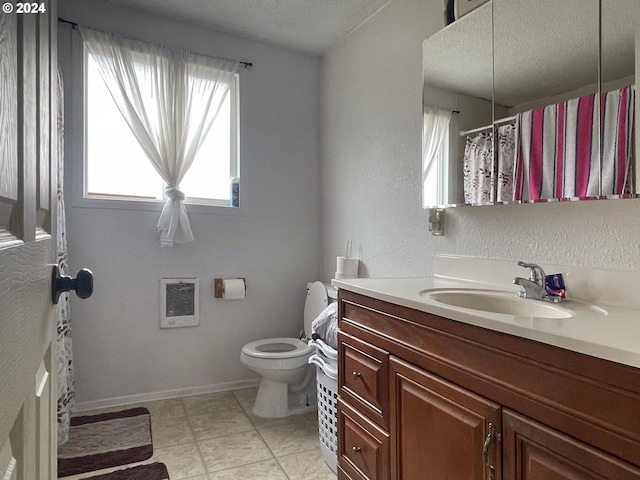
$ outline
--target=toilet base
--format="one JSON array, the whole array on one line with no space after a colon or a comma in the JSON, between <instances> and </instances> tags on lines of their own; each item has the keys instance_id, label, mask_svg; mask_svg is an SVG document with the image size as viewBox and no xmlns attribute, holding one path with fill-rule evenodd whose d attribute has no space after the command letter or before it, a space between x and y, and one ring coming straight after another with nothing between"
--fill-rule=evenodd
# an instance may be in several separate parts
<instances>
[{"instance_id":1,"label":"toilet base","mask_svg":"<svg viewBox=\"0 0 640 480\"><path fill-rule=\"evenodd\" d=\"M317 404L315 382L310 382L309 386L304 390L300 392L290 392L288 383L276 382L263 377L261 381L253 408L253 413L261 417L272 418L285 417L291 415L306 413L317 410Z\"/></svg>"}]
</instances>

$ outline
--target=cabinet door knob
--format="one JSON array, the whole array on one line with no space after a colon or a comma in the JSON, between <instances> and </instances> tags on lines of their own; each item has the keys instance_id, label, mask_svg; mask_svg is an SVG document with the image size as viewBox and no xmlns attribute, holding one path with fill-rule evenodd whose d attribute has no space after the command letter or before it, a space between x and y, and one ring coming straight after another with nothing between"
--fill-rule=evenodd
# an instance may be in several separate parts
<instances>
[{"instance_id":1,"label":"cabinet door knob","mask_svg":"<svg viewBox=\"0 0 640 480\"><path fill-rule=\"evenodd\" d=\"M353 453L360 453L362 449L360 448L362 447L354 446L352 448Z\"/></svg>"},{"instance_id":2,"label":"cabinet door knob","mask_svg":"<svg viewBox=\"0 0 640 480\"><path fill-rule=\"evenodd\" d=\"M359 378L362 376L360 372L353 371L352 374L352 375L354 379Z\"/></svg>"}]
</instances>

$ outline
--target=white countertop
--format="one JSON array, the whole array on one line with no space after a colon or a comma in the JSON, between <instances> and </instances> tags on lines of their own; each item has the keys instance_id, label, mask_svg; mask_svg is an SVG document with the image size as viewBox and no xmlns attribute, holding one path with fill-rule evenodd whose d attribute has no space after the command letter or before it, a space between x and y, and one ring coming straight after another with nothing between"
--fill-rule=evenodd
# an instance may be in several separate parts
<instances>
[{"instance_id":1,"label":"white countertop","mask_svg":"<svg viewBox=\"0 0 640 480\"><path fill-rule=\"evenodd\" d=\"M512 291L515 298L518 287L511 284L503 284L471 282L458 279L435 276L420 278L388 278L384 279L364 278L333 280L331 284L338 288L361 294L391 303L422 311L465 323L563 348L569 350L635 367L640 368L640 310L567 299L557 307L573 314L570 318L539 318L487 312L443 304L419 293L425 290L447 288L465 288ZM539 302L535 300L521 300L527 302Z\"/></svg>"}]
</instances>

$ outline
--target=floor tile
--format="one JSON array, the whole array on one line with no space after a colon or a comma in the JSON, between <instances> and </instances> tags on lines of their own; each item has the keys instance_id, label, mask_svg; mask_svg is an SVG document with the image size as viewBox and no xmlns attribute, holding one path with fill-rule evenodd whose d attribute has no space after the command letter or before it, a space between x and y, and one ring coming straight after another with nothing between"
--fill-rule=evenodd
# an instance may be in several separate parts
<instances>
[{"instance_id":1,"label":"floor tile","mask_svg":"<svg viewBox=\"0 0 640 480\"><path fill-rule=\"evenodd\" d=\"M313 411L302 415L306 420L310 422L317 427L318 425L318 413L317 411Z\"/></svg>"},{"instance_id":2,"label":"floor tile","mask_svg":"<svg viewBox=\"0 0 640 480\"><path fill-rule=\"evenodd\" d=\"M232 392L218 392L216 393L184 397L183 398L183 402L188 415L193 415L216 412L222 408L238 408L238 402Z\"/></svg>"},{"instance_id":3,"label":"floor tile","mask_svg":"<svg viewBox=\"0 0 640 480\"><path fill-rule=\"evenodd\" d=\"M156 421L164 420L174 418L182 417L186 415L185 409L181 398L174 398L172 399L162 400L143 403L139 405L148 409L152 418Z\"/></svg>"},{"instance_id":4,"label":"floor tile","mask_svg":"<svg viewBox=\"0 0 640 480\"><path fill-rule=\"evenodd\" d=\"M337 476L327 465L318 447L317 450L298 453L277 458L278 461L287 475L289 480L336 480Z\"/></svg>"},{"instance_id":5,"label":"floor tile","mask_svg":"<svg viewBox=\"0 0 640 480\"><path fill-rule=\"evenodd\" d=\"M197 440L219 437L243 432L254 431L254 427L242 409L238 406L234 409L231 408L227 409L222 408L215 412L197 415L190 415L188 418L192 430Z\"/></svg>"},{"instance_id":6,"label":"floor tile","mask_svg":"<svg viewBox=\"0 0 640 480\"><path fill-rule=\"evenodd\" d=\"M196 442L187 417L156 421L152 417L152 432L153 444L155 448L159 448L168 446Z\"/></svg>"},{"instance_id":7,"label":"floor tile","mask_svg":"<svg viewBox=\"0 0 640 480\"><path fill-rule=\"evenodd\" d=\"M271 453L257 432L249 432L229 436L203 440L198 443L207 472L212 473L221 470L245 465L274 458Z\"/></svg>"},{"instance_id":8,"label":"floor tile","mask_svg":"<svg viewBox=\"0 0 640 480\"><path fill-rule=\"evenodd\" d=\"M252 407L255 401L257 395L258 387L249 387L249 388L234 390L233 393L236 398L240 404L244 407Z\"/></svg>"},{"instance_id":9,"label":"floor tile","mask_svg":"<svg viewBox=\"0 0 640 480\"><path fill-rule=\"evenodd\" d=\"M274 426L258 430L267 445L276 457L282 456L303 451L309 451L319 447L319 441L318 430L310 423L306 421L302 423L294 423Z\"/></svg>"},{"instance_id":10,"label":"floor tile","mask_svg":"<svg viewBox=\"0 0 640 480\"><path fill-rule=\"evenodd\" d=\"M215 472L209 475L209 480L288 480L288 478L275 460L260 462L235 468L228 469Z\"/></svg>"},{"instance_id":11,"label":"floor tile","mask_svg":"<svg viewBox=\"0 0 640 480\"><path fill-rule=\"evenodd\" d=\"M156 461L165 463L171 480L180 480L199 475L202 475L206 473L198 448L195 443L190 443L155 449L154 450L153 461Z\"/></svg>"},{"instance_id":12,"label":"floor tile","mask_svg":"<svg viewBox=\"0 0 640 480\"><path fill-rule=\"evenodd\" d=\"M305 415L291 415L283 417L273 418L260 417L254 414L251 408L245 409L245 413L253 425L259 430L279 425L294 424L304 424L309 422Z\"/></svg>"}]
</instances>

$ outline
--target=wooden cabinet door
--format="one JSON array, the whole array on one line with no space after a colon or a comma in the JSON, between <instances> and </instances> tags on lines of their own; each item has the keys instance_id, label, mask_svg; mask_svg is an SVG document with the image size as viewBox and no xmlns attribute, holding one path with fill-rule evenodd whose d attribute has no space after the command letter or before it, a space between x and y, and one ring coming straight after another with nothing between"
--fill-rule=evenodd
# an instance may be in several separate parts
<instances>
[{"instance_id":1,"label":"wooden cabinet door","mask_svg":"<svg viewBox=\"0 0 640 480\"><path fill-rule=\"evenodd\" d=\"M548 427L514 412L505 410L503 416L504 480L640 480L640 469L570 437L564 435Z\"/></svg>"},{"instance_id":2,"label":"wooden cabinet door","mask_svg":"<svg viewBox=\"0 0 640 480\"><path fill-rule=\"evenodd\" d=\"M393 480L501 480L501 450L499 442L501 427L501 406L396 358L391 356L390 406L391 410L391 471ZM486 454L482 451L486 444Z\"/></svg>"}]
</instances>

